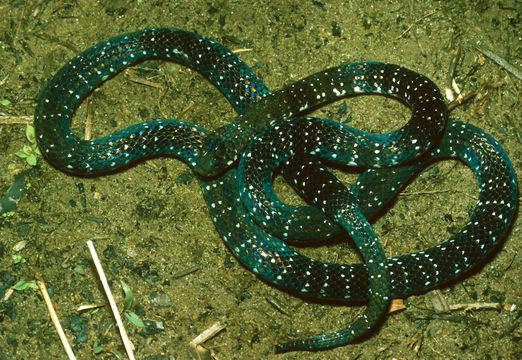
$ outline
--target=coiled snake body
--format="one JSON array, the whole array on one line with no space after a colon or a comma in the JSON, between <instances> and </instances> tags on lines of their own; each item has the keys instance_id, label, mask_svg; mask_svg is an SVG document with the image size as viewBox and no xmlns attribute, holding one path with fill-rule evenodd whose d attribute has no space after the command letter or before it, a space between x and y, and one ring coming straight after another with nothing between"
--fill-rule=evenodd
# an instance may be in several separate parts
<instances>
[{"instance_id":1,"label":"coiled snake body","mask_svg":"<svg viewBox=\"0 0 522 360\"><path fill-rule=\"evenodd\" d=\"M400 297L426 290L452 280L484 259L506 234L516 211L517 187L513 169L506 154L494 139L472 125L446 120L445 105L436 86L425 77L395 65L380 63L362 63L342 65L310 76L274 93L270 92L256 75L228 49L202 36L176 29L156 28L125 34L97 44L74 58L56 73L39 95L35 118L37 141L46 159L59 169L72 174L98 174L117 169L148 156L163 154L174 155L183 160L200 175L200 184L214 222L228 247L245 266L264 279L286 289L319 298L342 300L370 300L364 314L345 329L321 336L278 345L277 351L320 349L348 343L366 333L377 321L386 309L389 297ZM194 124L172 120L156 120L134 125L102 138L88 141L77 138L70 130L70 123L76 108L93 89L128 66L149 58L162 58L195 68L219 88L239 114L235 121L212 133ZM445 157L457 157L469 165L479 180L479 198L470 219L463 229L448 240L428 250L387 259L366 218L371 218L417 173L430 163ZM397 98L409 105L413 116L403 128L387 134L369 134L329 120L299 117L309 109L341 97L367 93L383 94ZM285 241L301 242L320 239L340 232L343 228L361 249L366 264L335 264L316 261L294 251ZM316 207L289 207L277 199L271 185L274 172L278 166L289 183ZM323 167L319 158L334 162L368 168L348 190Z\"/></svg>"}]
</instances>

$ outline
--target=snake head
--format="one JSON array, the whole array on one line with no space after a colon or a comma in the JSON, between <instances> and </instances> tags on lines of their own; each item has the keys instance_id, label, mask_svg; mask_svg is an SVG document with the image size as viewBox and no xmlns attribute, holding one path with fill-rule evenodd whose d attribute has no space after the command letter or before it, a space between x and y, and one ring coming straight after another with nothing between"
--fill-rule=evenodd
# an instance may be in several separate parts
<instances>
[{"instance_id":1,"label":"snake head","mask_svg":"<svg viewBox=\"0 0 522 360\"><path fill-rule=\"evenodd\" d=\"M208 139L206 147L198 157L194 170L198 175L204 178L214 178L221 174L238 159L238 155L233 143L230 140L224 139L215 135L210 135Z\"/></svg>"}]
</instances>

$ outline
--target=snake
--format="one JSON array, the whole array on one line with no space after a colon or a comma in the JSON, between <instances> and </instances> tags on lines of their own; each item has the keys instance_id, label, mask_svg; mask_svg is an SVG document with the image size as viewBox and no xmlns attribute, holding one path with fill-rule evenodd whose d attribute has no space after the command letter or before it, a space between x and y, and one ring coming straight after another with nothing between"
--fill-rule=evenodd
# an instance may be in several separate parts
<instances>
[{"instance_id":1,"label":"snake","mask_svg":"<svg viewBox=\"0 0 522 360\"><path fill-rule=\"evenodd\" d=\"M162 155L175 157L183 161L196 173L213 222L228 248L245 267L267 282L287 291L319 299L368 302L365 313L346 328L311 338L292 340L276 346L276 352L323 349L350 343L368 333L383 315L390 299L427 291L456 279L486 260L502 243L516 214L517 186L513 168L505 151L492 137L472 125L448 119L445 104L436 85L426 77L397 65L375 62L364 62L337 66L306 77L272 93L246 64L227 48L204 36L180 29L152 28L121 35L102 41L76 56L58 70L38 94L34 121L37 143L47 161L59 170L77 176L106 174L125 168L151 157ZM239 115L221 128L209 131L198 125L180 120L156 119L133 125L98 139L82 140L70 130L70 125L77 107L94 89L126 68L147 59L162 59L175 62L198 71L220 90ZM449 157L460 159L472 169L479 182L479 197L469 220L463 228L449 239L427 250L387 259L376 236L367 221L380 212L411 179L429 164ZM305 117L307 112L340 98L364 94L379 94L397 99L410 107L413 115L404 127L386 134L370 134L327 119ZM317 261L298 253L292 245L326 238L347 232L360 247L365 264L342 264ZM285 204L277 198L272 186L273 174L279 169L287 182L315 206L296 207ZM324 167L328 161L366 169L348 189Z\"/></svg>"}]
</instances>

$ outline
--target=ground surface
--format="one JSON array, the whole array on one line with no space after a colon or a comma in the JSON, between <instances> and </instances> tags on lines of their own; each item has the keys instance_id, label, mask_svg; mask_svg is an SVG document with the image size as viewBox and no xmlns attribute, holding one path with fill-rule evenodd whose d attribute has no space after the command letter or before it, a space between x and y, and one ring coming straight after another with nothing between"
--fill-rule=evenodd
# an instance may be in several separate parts
<instances>
[{"instance_id":1,"label":"ground surface","mask_svg":"<svg viewBox=\"0 0 522 360\"><path fill-rule=\"evenodd\" d=\"M327 332L350 323L364 308L308 302L266 285L238 263L221 241L210 219L198 185L186 165L172 159L155 159L110 176L86 179L69 176L54 169L40 158L27 190L13 213L0 219L0 295L19 280L32 280L39 272L51 290L54 304L80 359L92 358L95 341L105 349L97 358L117 358L109 352L124 350L107 308L79 315L76 310L80 304L105 301L84 241L94 240L120 307L124 305L120 279L132 287L136 311L143 319L161 323L164 329L156 331L150 321L146 331L127 325L138 359L187 359L187 342L219 319L226 321L226 330L206 343L219 359L319 359L342 358L374 359L453 358L520 359L521 259L522 238L519 218L501 250L487 265L462 281L435 292L405 299L406 311L391 315L367 341L323 352L273 355L273 345L283 340ZM26 144L25 126L32 121L36 95L43 85L67 60L101 40L138 29L159 26L176 27L206 35L233 49L251 48L239 55L274 90L302 77L343 62L367 60L393 62L427 75L443 90L451 85L449 68L457 48L461 51L454 78L463 94L482 89L483 98L454 109L452 117L479 126L496 138L508 153L520 178L522 151L520 133L520 81L488 59L479 58L472 44L481 44L520 68L521 50L520 1L454 1L450 2L356 1L200 1L90 1L6 1L0 5L0 100L10 101L0 106L0 197L14 181L14 174L30 166L14 154ZM100 88L81 105L75 117L75 129L81 134L88 112L93 116L93 136L98 137L151 118L178 118L212 129L233 119L234 112L222 95L197 73L172 63L145 62L137 75L162 86L154 89L118 76ZM447 238L465 223L477 197L476 182L469 169L457 162L449 161L432 166L412 183L390 211L374 223L389 256L429 247ZM23 290L0 302L0 359L61 358L65 356L38 291ZM408 110L396 102L378 97L346 99L352 126L378 132L393 130L408 120ZM448 303L500 302L503 309L435 314L433 304L440 296ZM326 247L302 250L308 255L325 260L349 262L360 261L349 246L337 244ZM340 101L317 111L316 115L337 119ZM280 185L282 197L295 202L295 196ZM195 266L198 270L181 278L173 275ZM13 264L12 255L21 255L26 262ZM287 312L287 316L272 305L275 301ZM17 252L14 247L23 240L25 247ZM157 304L157 297L171 300Z\"/></svg>"}]
</instances>

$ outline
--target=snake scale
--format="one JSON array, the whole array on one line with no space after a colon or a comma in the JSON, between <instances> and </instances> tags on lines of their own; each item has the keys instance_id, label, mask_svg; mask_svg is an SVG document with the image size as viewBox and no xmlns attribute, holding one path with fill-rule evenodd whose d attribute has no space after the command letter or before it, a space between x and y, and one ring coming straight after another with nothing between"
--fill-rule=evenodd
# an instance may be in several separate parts
<instances>
[{"instance_id":1,"label":"snake scale","mask_svg":"<svg viewBox=\"0 0 522 360\"><path fill-rule=\"evenodd\" d=\"M116 170L151 156L170 155L185 161L197 174L211 216L226 244L241 263L260 277L286 290L317 298L347 301L369 301L365 313L346 328L313 338L294 340L277 346L276 351L323 349L348 343L367 333L385 312L390 298L419 293L453 280L488 257L506 235L516 212L517 183L511 163L499 144L481 130L471 125L447 119L445 105L436 86L424 76L392 64L365 62L334 67L300 80L274 93L231 51L206 37L178 29L154 28L121 35L99 43L75 57L57 72L39 94L35 117L35 126L38 144L46 159L58 169L74 175L94 175ZM96 140L81 140L70 131L70 124L76 108L93 89L125 68L143 60L154 58L173 61L197 70L223 93L239 115L234 121L213 132L183 121L159 119L137 124ZM366 219L375 216L413 177L430 163L449 157L459 158L473 170L479 182L479 196L471 217L462 230L431 249L387 259L377 238ZM411 119L403 128L386 134L370 134L330 120L304 117L307 111L340 98L360 94L379 94L395 98L407 104L412 111ZM299 254L287 244L315 241L347 232L361 250L365 264L340 264L320 262ZM316 206L297 207L283 204L272 189L272 179L277 168L301 196ZM324 167L322 160L366 169L349 190Z\"/></svg>"}]
</instances>

